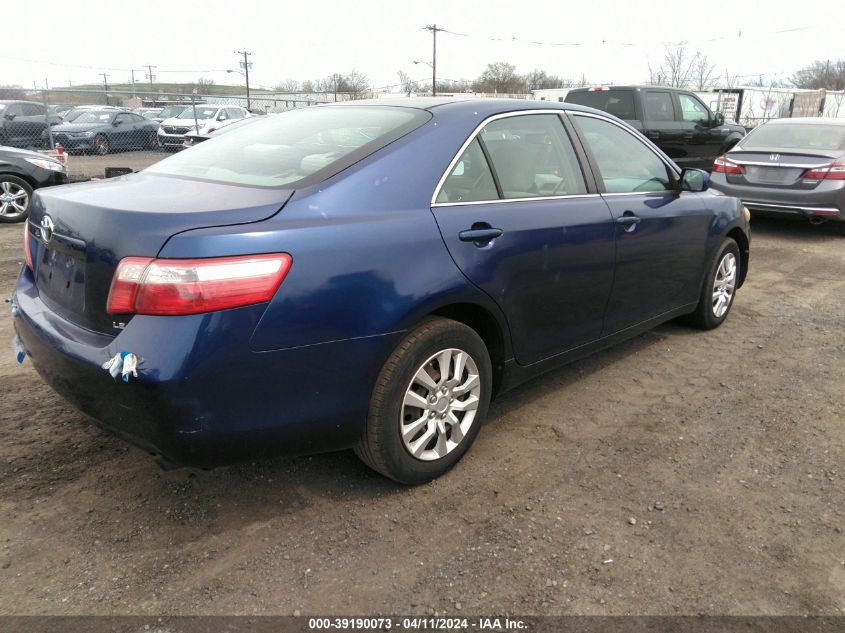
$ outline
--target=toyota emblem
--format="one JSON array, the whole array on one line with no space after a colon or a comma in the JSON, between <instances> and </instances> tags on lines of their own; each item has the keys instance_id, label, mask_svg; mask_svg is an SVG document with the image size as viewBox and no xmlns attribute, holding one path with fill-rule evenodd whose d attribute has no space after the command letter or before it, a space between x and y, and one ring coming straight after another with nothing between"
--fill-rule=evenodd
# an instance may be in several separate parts
<instances>
[{"instance_id":1,"label":"toyota emblem","mask_svg":"<svg viewBox=\"0 0 845 633\"><path fill-rule=\"evenodd\" d=\"M45 215L40 223L41 235L42 238L45 243L49 243L52 237L54 230L54 224L49 215Z\"/></svg>"}]
</instances>

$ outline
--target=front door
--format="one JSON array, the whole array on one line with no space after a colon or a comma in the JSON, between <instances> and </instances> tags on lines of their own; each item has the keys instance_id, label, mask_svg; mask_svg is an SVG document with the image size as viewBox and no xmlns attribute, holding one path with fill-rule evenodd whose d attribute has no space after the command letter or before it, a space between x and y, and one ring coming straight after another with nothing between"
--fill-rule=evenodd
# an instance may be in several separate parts
<instances>
[{"instance_id":1,"label":"front door","mask_svg":"<svg viewBox=\"0 0 845 633\"><path fill-rule=\"evenodd\" d=\"M614 219L616 238L616 269L613 287L605 318L604 335L609 335L695 302L699 295L710 217L701 194L680 191L679 174L644 142L624 127L603 118L574 113L572 119L579 130L603 185L603 197Z\"/></svg>"},{"instance_id":2,"label":"front door","mask_svg":"<svg viewBox=\"0 0 845 633\"><path fill-rule=\"evenodd\" d=\"M724 126L716 126L709 109L696 97L681 93L677 93L678 105L685 141L687 145L687 156L677 163L683 167L692 167L708 170L712 169L714 159L719 155L727 137L729 130Z\"/></svg>"},{"instance_id":3,"label":"front door","mask_svg":"<svg viewBox=\"0 0 845 633\"><path fill-rule=\"evenodd\" d=\"M509 114L492 120L464 150L438 191L432 210L452 257L468 279L496 301L508 319L517 363L528 364L599 338L613 278L615 228L608 207L597 193L590 191L575 150L558 114Z\"/></svg>"}]
</instances>

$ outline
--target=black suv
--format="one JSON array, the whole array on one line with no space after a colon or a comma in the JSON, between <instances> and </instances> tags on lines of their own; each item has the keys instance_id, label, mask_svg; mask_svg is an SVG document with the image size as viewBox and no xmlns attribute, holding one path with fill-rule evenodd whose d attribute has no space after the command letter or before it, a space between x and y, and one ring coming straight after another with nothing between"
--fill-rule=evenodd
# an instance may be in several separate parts
<instances>
[{"instance_id":1,"label":"black suv","mask_svg":"<svg viewBox=\"0 0 845 633\"><path fill-rule=\"evenodd\" d=\"M732 148L745 134L746 130L738 124L726 123L722 113L713 113L692 91L658 86L613 86L570 90L564 101L599 109L622 119L640 131L683 168L690 167L711 170L715 158Z\"/></svg>"},{"instance_id":2,"label":"black suv","mask_svg":"<svg viewBox=\"0 0 845 633\"><path fill-rule=\"evenodd\" d=\"M53 115L48 116L47 109L44 105L29 101L0 100L0 145L23 148L32 147L40 147L42 142L42 132L47 128L48 124L55 124L61 122L61 117Z\"/></svg>"}]
</instances>

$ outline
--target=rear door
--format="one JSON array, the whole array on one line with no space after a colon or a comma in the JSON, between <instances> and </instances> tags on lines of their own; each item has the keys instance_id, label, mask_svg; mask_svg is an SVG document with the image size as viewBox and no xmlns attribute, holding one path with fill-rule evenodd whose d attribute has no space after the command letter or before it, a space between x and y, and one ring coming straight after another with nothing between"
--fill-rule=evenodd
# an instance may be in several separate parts
<instances>
[{"instance_id":1,"label":"rear door","mask_svg":"<svg viewBox=\"0 0 845 633\"><path fill-rule=\"evenodd\" d=\"M675 103L672 93L666 90L656 90L648 89L641 92L643 115L643 134L657 145L671 158L677 162L685 159L687 155L686 143L684 139L684 131L676 114Z\"/></svg>"},{"instance_id":2,"label":"rear door","mask_svg":"<svg viewBox=\"0 0 845 633\"><path fill-rule=\"evenodd\" d=\"M517 361L525 365L599 338L613 276L614 248L614 228L609 210L595 190L591 176L586 176L559 114L531 111L494 116L457 156L434 195L432 210L453 259L467 277L497 302L508 319Z\"/></svg>"},{"instance_id":3,"label":"rear door","mask_svg":"<svg viewBox=\"0 0 845 633\"><path fill-rule=\"evenodd\" d=\"M604 199L614 219L616 242L615 277L605 319L604 335L612 334L696 301L702 277L708 231L712 216L700 194L680 191L678 172L632 131L617 123L601 117L573 112L571 116L587 150Z\"/></svg>"}]
</instances>

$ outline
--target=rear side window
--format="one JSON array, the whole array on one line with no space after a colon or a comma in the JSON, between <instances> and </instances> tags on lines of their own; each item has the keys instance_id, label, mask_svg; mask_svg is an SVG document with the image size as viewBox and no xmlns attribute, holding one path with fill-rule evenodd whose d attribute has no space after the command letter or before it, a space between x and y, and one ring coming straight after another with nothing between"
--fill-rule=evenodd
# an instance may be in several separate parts
<instances>
[{"instance_id":1,"label":"rear side window","mask_svg":"<svg viewBox=\"0 0 845 633\"><path fill-rule=\"evenodd\" d=\"M586 185L574 150L557 114L506 117L492 122L483 129L481 136L490 156L502 190L505 199L580 194L586 193Z\"/></svg>"},{"instance_id":2,"label":"rear side window","mask_svg":"<svg viewBox=\"0 0 845 633\"><path fill-rule=\"evenodd\" d=\"M492 174L478 140L474 139L461 156L442 186L436 198L436 203L481 201L498 199L498 194Z\"/></svg>"},{"instance_id":3,"label":"rear side window","mask_svg":"<svg viewBox=\"0 0 845 633\"><path fill-rule=\"evenodd\" d=\"M594 108L608 113L622 119L632 120L636 119L633 94L633 90L611 90L595 90L571 92L566 97L567 102Z\"/></svg>"},{"instance_id":4,"label":"rear side window","mask_svg":"<svg viewBox=\"0 0 845 633\"><path fill-rule=\"evenodd\" d=\"M671 94L667 92L660 92L648 91L645 95L645 119L651 121L674 121L674 111Z\"/></svg>"},{"instance_id":5,"label":"rear side window","mask_svg":"<svg viewBox=\"0 0 845 633\"><path fill-rule=\"evenodd\" d=\"M667 165L647 146L633 135L615 124L595 118L583 116L574 116L576 121L597 164L607 193L662 192L673 188L675 177Z\"/></svg>"},{"instance_id":6,"label":"rear side window","mask_svg":"<svg viewBox=\"0 0 845 633\"><path fill-rule=\"evenodd\" d=\"M267 187L301 187L321 182L420 126L432 117L424 110L403 107L351 106L320 106L291 111L265 118L194 146L190 151L176 154L146 169L150 173L199 179L225 183Z\"/></svg>"},{"instance_id":7,"label":"rear side window","mask_svg":"<svg viewBox=\"0 0 845 633\"><path fill-rule=\"evenodd\" d=\"M42 115L46 114L46 110L43 106L36 104L22 104L22 112L23 116L33 116Z\"/></svg>"}]
</instances>

